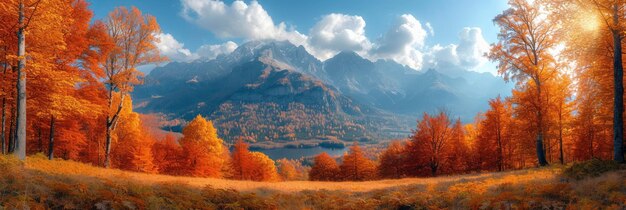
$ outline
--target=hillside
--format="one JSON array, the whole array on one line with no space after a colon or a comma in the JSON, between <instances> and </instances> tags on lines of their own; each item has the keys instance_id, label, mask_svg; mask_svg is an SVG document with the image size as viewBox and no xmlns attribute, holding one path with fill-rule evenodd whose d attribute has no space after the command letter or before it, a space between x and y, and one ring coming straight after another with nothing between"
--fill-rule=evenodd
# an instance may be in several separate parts
<instances>
[{"instance_id":1,"label":"hillside","mask_svg":"<svg viewBox=\"0 0 626 210\"><path fill-rule=\"evenodd\" d=\"M201 178L179 177L137 173L98 168L76 162L59 160L49 161L42 157L35 156L28 158L24 164L9 157L0 155L0 168L3 172L0 177L0 208L61 208L70 209L103 208L132 209L136 208L195 209L304 209L308 208L321 209L347 209L359 207L367 209L428 208L563 208L595 209L602 207L623 208L626 200L626 170L607 173L595 178L578 181L565 179L560 176L561 168L556 167L496 173L489 173L432 178L414 178L361 182L320 182L298 181L268 183Z\"/></svg>"},{"instance_id":2,"label":"hillside","mask_svg":"<svg viewBox=\"0 0 626 210\"><path fill-rule=\"evenodd\" d=\"M215 121L222 137L229 141L242 137L255 141L285 141L315 139L333 137L348 141L368 139L389 139L403 137L414 127L414 119L424 112L431 112L440 108L446 108L466 122L473 121L475 114L487 108L486 100L500 94L506 95L510 88L501 78L460 69L453 72L433 69L421 72L389 60L370 61L351 51L344 51L323 62L316 59L301 46L296 46L287 41L264 40L244 43L231 53L212 60L198 60L187 63L174 62L155 69L145 77L145 84L138 86L133 94L137 111L144 113L160 113L170 120L178 120L183 123L199 114L209 117ZM178 130L180 126L176 126L168 129Z\"/></svg>"}]
</instances>

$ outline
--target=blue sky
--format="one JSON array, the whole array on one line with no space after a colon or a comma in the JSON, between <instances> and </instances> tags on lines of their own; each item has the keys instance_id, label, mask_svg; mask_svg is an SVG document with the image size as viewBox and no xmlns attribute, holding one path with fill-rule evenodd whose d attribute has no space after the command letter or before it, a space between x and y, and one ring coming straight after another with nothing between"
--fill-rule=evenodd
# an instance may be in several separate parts
<instances>
[{"instance_id":1,"label":"blue sky","mask_svg":"<svg viewBox=\"0 0 626 210\"><path fill-rule=\"evenodd\" d=\"M496 42L497 29L492 22L493 17L507 8L506 0L409 0L387 1L339 0L297 1L296 0L246 1L241 2L204 0L101 0L90 2L97 19L103 18L117 6L135 6L145 13L156 16L162 30L162 52L175 61L188 61L202 57L214 57L219 54L228 53L238 45L248 40L261 39L284 39L298 45L304 45L306 49L321 60L327 59L342 50L352 50L370 59L390 59L417 69L443 67L444 63L478 71L494 72L495 67L480 56L488 48L487 43Z\"/></svg>"}]
</instances>

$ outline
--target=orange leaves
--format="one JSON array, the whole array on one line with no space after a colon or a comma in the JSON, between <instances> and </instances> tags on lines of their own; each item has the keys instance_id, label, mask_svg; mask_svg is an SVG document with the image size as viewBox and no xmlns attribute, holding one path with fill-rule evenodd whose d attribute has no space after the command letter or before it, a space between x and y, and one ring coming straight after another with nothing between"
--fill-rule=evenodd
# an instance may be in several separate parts
<instances>
[{"instance_id":1,"label":"orange leaves","mask_svg":"<svg viewBox=\"0 0 626 210\"><path fill-rule=\"evenodd\" d=\"M154 140L146 131L146 129L140 119L139 114L132 112L130 96L121 103L125 103L129 104L120 115L120 120L116 130L114 131L116 143L113 148L113 165L119 168L127 170L146 172L155 172L155 167L153 163L152 146L154 144Z\"/></svg>"},{"instance_id":2,"label":"orange leaves","mask_svg":"<svg viewBox=\"0 0 626 210\"><path fill-rule=\"evenodd\" d=\"M189 174L196 176L222 177L222 168L225 163L226 149L223 144L223 140L218 137L216 129L213 126L212 122L205 119L199 115L191 121L183 130L184 137L180 140L183 150L183 155L188 168Z\"/></svg>"},{"instance_id":3,"label":"orange leaves","mask_svg":"<svg viewBox=\"0 0 626 210\"><path fill-rule=\"evenodd\" d=\"M315 156L313 165L309 173L309 180L316 181L331 181L339 179L338 175L339 175L340 170L335 160L331 157L325 152Z\"/></svg>"},{"instance_id":4,"label":"orange leaves","mask_svg":"<svg viewBox=\"0 0 626 210\"><path fill-rule=\"evenodd\" d=\"M152 149L154 161L159 173L166 174L179 175L183 174L182 172L182 168L184 165L181 155L182 155L182 148L178 143L176 137L171 134L167 134L164 138L155 142Z\"/></svg>"},{"instance_id":5,"label":"orange leaves","mask_svg":"<svg viewBox=\"0 0 626 210\"><path fill-rule=\"evenodd\" d=\"M403 167L405 159L405 153L403 145L398 141L393 141L381 155L379 159L378 174L381 178L399 178L403 177L406 173L404 167Z\"/></svg>"},{"instance_id":6,"label":"orange leaves","mask_svg":"<svg viewBox=\"0 0 626 210\"><path fill-rule=\"evenodd\" d=\"M232 175L231 173L232 178L242 180L265 181L278 181L279 176L278 175L275 168L274 161L262 153L258 152L250 152L248 149L248 145L240 139L235 145L235 148L232 154L231 165Z\"/></svg>"},{"instance_id":7,"label":"orange leaves","mask_svg":"<svg viewBox=\"0 0 626 210\"><path fill-rule=\"evenodd\" d=\"M349 153L343 156L343 160L340 167L341 175L343 180L352 181L361 181L372 180L376 178L376 167L374 162L370 159L366 158L362 151L357 142L355 142L350 148Z\"/></svg>"},{"instance_id":8,"label":"orange leaves","mask_svg":"<svg viewBox=\"0 0 626 210\"><path fill-rule=\"evenodd\" d=\"M104 67L106 74L107 83L114 87L113 89L124 92L131 91L133 85L142 83L140 78L143 74L135 69L141 65L165 61L166 57L161 57L155 44L158 39L154 36L160 32L160 28L154 17L149 15L143 15L136 7L132 7L130 11L124 7L119 7L109 14L105 22L108 35L115 46L107 56L107 60L112 62L104 62Z\"/></svg>"},{"instance_id":9,"label":"orange leaves","mask_svg":"<svg viewBox=\"0 0 626 210\"><path fill-rule=\"evenodd\" d=\"M422 118L418 123L417 128L414 132L411 141L407 146L407 150L410 158L414 162L409 161L409 163L411 170L410 174L417 175L426 175L429 171L432 176L436 176L444 162L445 153L447 148L449 148L449 142L452 135L452 125L450 120L445 112L441 111L434 116L424 113Z\"/></svg>"}]
</instances>

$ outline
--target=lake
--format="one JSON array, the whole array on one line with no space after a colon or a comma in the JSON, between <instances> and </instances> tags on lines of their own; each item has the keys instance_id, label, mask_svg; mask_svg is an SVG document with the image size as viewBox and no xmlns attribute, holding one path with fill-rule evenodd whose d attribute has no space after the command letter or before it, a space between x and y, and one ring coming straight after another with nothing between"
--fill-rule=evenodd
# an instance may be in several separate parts
<instances>
[{"instance_id":1,"label":"lake","mask_svg":"<svg viewBox=\"0 0 626 210\"><path fill-rule=\"evenodd\" d=\"M348 150L348 146L342 149L334 149L321 147L317 146L318 147L304 148L286 148L264 149L251 149L251 151L256 151L261 152L265 154L272 159L276 160L284 158L289 159L299 159L303 157L310 157L315 156L323 152L327 153L331 156L340 156L344 154L344 152Z\"/></svg>"}]
</instances>

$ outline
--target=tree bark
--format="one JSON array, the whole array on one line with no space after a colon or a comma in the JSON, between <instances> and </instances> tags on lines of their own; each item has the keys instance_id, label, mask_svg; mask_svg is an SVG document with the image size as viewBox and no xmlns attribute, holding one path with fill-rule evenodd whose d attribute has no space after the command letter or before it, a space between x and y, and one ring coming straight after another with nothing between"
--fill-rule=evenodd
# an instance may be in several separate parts
<instances>
[{"instance_id":1,"label":"tree bark","mask_svg":"<svg viewBox=\"0 0 626 210\"><path fill-rule=\"evenodd\" d=\"M108 122L107 121L106 132L105 151L105 157L104 166L105 168L109 168L110 166L110 158L111 140L111 125L110 127Z\"/></svg>"},{"instance_id":2,"label":"tree bark","mask_svg":"<svg viewBox=\"0 0 626 210\"><path fill-rule=\"evenodd\" d=\"M51 116L50 127L49 145L48 148L48 159L51 160L54 158L54 142L55 124L55 119L54 115Z\"/></svg>"},{"instance_id":3,"label":"tree bark","mask_svg":"<svg viewBox=\"0 0 626 210\"><path fill-rule=\"evenodd\" d=\"M13 153L13 152L15 149L15 119L16 115L15 113L15 109L14 105L11 109L11 114L10 121L9 130L8 149L7 147L8 153Z\"/></svg>"},{"instance_id":4,"label":"tree bark","mask_svg":"<svg viewBox=\"0 0 626 210\"><path fill-rule=\"evenodd\" d=\"M545 166L549 164L546 160L543 141L543 109L541 105L541 100L542 93L541 88L541 84L537 82L537 87L538 103L540 103L538 106L537 115L537 128L536 149L537 156L538 158L538 162L540 166Z\"/></svg>"},{"instance_id":5,"label":"tree bark","mask_svg":"<svg viewBox=\"0 0 626 210\"><path fill-rule=\"evenodd\" d=\"M2 114L1 119L1 123L0 140L2 141L1 144L1 150L2 148L1 154L6 154L6 135L5 137L6 129L6 97L3 97L2 100L2 111L1 109Z\"/></svg>"},{"instance_id":6,"label":"tree bark","mask_svg":"<svg viewBox=\"0 0 626 210\"><path fill-rule=\"evenodd\" d=\"M20 0L19 6L19 10L18 23L19 27L17 35L18 39L18 57L17 80L17 99L16 97L17 105L16 134L15 150L14 153L18 159L25 160L26 156L26 87L26 73L24 68L26 64L25 53L25 48L26 46L25 41L24 8L24 3Z\"/></svg>"},{"instance_id":7,"label":"tree bark","mask_svg":"<svg viewBox=\"0 0 626 210\"><path fill-rule=\"evenodd\" d=\"M615 28L612 29L614 52L613 67L614 65L614 97L613 136L614 160L620 163L624 163L623 142L623 115L624 109L623 96L624 92L623 81L622 47L621 44L622 38L621 31ZM616 28L619 24L619 6L616 2L613 6L613 23Z\"/></svg>"},{"instance_id":8,"label":"tree bark","mask_svg":"<svg viewBox=\"0 0 626 210\"><path fill-rule=\"evenodd\" d=\"M105 153L105 168L109 168L110 166L110 154L112 134L111 132L115 129L119 115L123 107L123 102L125 98L125 95L121 92L120 101L116 111L113 115L114 116L109 116L107 117L106 128L106 132ZM113 94L112 96L113 91L112 87L110 87L109 92L109 108L110 106L111 108L113 99Z\"/></svg>"},{"instance_id":9,"label":"tree bark","mask_svg":"<svg viewBox=\"0 0 626 210\"><path fill-rule=\"evenodd\" d=\"M560 104L559 105L559 159L561 164L564 164L563 144L563 122L562 118L563 107L562 103Z\"/></svg>"}]
</instances>

